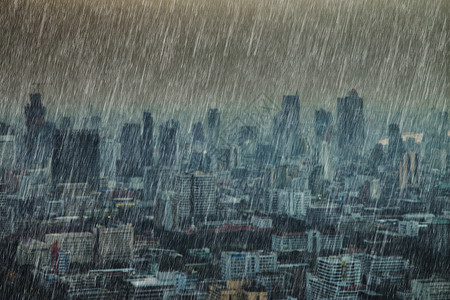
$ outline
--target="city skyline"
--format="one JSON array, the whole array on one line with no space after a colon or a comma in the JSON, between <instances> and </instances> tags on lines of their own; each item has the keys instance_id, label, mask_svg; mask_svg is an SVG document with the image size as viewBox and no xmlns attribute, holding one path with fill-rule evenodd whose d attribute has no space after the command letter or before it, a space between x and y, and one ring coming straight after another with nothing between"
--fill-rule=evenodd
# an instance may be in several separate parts
<instances>
[{"instance_id":1,"label":"city skyline","mask_svg":"<svg viewBox=\"0 0 450 300\"><path fill-rule=\"evenodd\" d=\"M0 0L0 221L0 298L11 299L295 300L365 300L372 299L401 300L450 299L450 142L448 62L450 0Z\"/></svg>"}]
</instances>

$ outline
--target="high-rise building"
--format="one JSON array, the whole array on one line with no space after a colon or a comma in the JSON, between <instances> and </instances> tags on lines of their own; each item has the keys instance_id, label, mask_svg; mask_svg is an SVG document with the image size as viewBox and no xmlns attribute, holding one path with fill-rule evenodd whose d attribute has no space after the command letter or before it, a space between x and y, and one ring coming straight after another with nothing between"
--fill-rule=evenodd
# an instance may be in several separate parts
<instances>
[{"instance_id":1,"label":"high-rise building","mask_svg":"<svg viewBox=\"0 0 450 300\"><path fill-rule=\"evenodd\" d=\"M130 123L125 123L122 129L120 140L121 144L121 151L120 160L116 162L116 168L117 176L122 177L137 177L142 176L141 151L141 129L140 124Z\"/></svg>"},{"instance_id":2,"label":"high-rise building","mask_svg":"<svg viewBox=\"0 0 450 300\"><path fill-rule=\"evenodd\" d=\"M378 171L378 167L382 164L383 160L384 153L383 150L383 146L381 143L377 143L372 150L371 155L370 153L369 164L370 171L372 174L376 174Z\"/></svg>"},{"instance_id":3,"label":"high-rise building","mask_svg":"<svg viewBox=\"0 0 450 300\"><path fill-rule=\"evenodd\" d=\"M30 103L26 105L24 110L26 119L26 126L27 130L25 138L25 168L39 168L46 167L51 154L52 137L54 129L54 124L49 124L45 122L46 108L42 105L41 94L37 93L30 94Z\"/></svg>"},{"instance_id":4,"label":"high-rise building","mask_svg":"<svg viewBox=\"0 0 450 300\"><path fill-rule=\"evenodd\" d=\"M205 139L204 135L203 126L202 122L197 122L192 125L192 144L199 143L203 143Z\"/></svg>"},{"instance_id":5,"label":"high-rise building","mask_svg":"<svg viewBox=\"0 0 450 300\"><path fill-rule=\"evenodd\" d=\"M337 98L337 121L338 145L343 154L352 155L359 148L362 146L365 138L365 130L363 106L363 99L359 97L358 93L353 89L349 94L349 95L343 98Z\"/></svg>"},{"instance_id":6,"label":"high-rise building","mask_svg":"<svg viewBox=\"0 0 450 300\"><path fill-rule=\"evenodd\" d=\"M159 166L167 166L169 167L174 165L176 161L177 147L177 135L179 128L179 122L174 120L170 120L160 126L159 131Z\"/></svg>"},{"instance_id":7,"label":"high-rise building","mask_svg":"<svg viewBox=\"0 0 450 300\"><path fill-rule=\"evenodd\" d=\"M42 128L45 124L46 107L42 105L41 97L41 93L30 94L30 103L25 106L25 112L27 132L27 146L35 146L37 136Z\"/></svg>"},{"instance_id":8,"label":"high-rise building","mask_svg":"<svg viewBox=\"0 0 450 300\"><path fill-rule=\"evenodd\" d=\"M389 127L389 139L388 156L391 163L394 163L394 165L400 160L404 151L403 142L402 138L398 124L390 124Z\"/></svg>"},{"instance_id":9,"label":"high-rise building","mask_svg":"<svg viewBox=\"0 0 450 300\"><path fill-rule=\"evenodd\" d=\"M208 110L207 122L208 126L208 142L211 146L215 146L217 143L219 138L220 118L220 113L218 109L217 108L213 108Z\"/></svg>"},{"instance_id":10,"label":"high-rise building","mask_svg":"<svg viewBox=\"0 0 450 300\"><path fill-rule=\"evenodd\" d=\"M16 158L16 140L14 135L8 134L2 135L4 134L0 134L0 170L11 170L15 166Z\"/></svg>"},{"instance_id":11,"label":"high-rise building","mask_svg":"<svg viewBox=\"0 0 450 300\"><path fill-rule=\"evenodd\" d=\"M448 237L450 233L450 219L441 217L433 219L432 223L430 227L429 235L433 253L440 255L444 257L450 255L450 241Z\"/></svg>"},{"instance_id":12,"label":"high-rise building","mask_svg":"<svg viewBox=\"0 0 450 300\"><path fill-rule=\"evenodd\" d=\"M142 148L141 152L142 158L142 162L143 166L151 166L153 162L153 119L151 113L147 111L146 110L143 114L143 125L142 144Z\"/></svg>"},{"instance_id":13,"label":"high-rise building","mask_svg":"<svg viewBox=\"0 0 450 300\"><path fill-rule=\"evenodd\" d=\"M51 169L51 178L54 185L61 183L89 183L93 189L98 187L100 171L99 136L98 131L82 130L67 131L63 130L56 130L53 139L53 151Z\"/></svg>"},{"instance_id":14,"label":"high-rise building","mask_svg":"<svg viewBox=\"0 0 450 300\"><path fill-rule=\"evenodd\" d=\"M94 237L92 233L88 232L68 232L64 233L54 233L45 235L45 242L47 245L51 245L58 241L59 249L57 250L71 253L70 254L70 261L74 263L85 264L91 264L93 260L94 242Z\"/></svg>"},{"instance_id":15,"label":"high-rise building","mask_svg":"<svg viewBox=\"0 0 450 300\"><path fill-rule=\"evenodd\" d=\"M433 277L426 279L419 279L411 280L411 288L412 300L433 300L450 299L450 281L443 278L438 278L433 276Z\"/></svg>"},{"instance_id":16,"label":"high-rise building","mask_svg":"<svg viewBox=\"0 0 450 300\"><path fill-rule=\"evenodd\" d=\"M401 189L405 189L409 187L415 187L419 186L421 177L420 162L420 154L413 152L403 153L403 158L399 165L399 185Z\"/></svg>"},{"instance_id":17,"label":"high-rise building","mask_svg":"<svg viewBox=\"0 0 450 300\"><path fill-rule=\"evenodd\" d=\"M102 265L110 263L129 263L133 257L134 227L130 224L112 225L105 227L106 226L97 225L94 230L94 235L96 236L97 262Z\"/></svg>"},{"instance_id":18,"label":"high-rise building","mask_svg":"<svg viewBox=\"0 0 450 300\"><path fill-rule=\"evenodd\" d=\"M323 109L320 109L315 111L315 131L316 141L319 142L326 140L328 138L327 134L329 133L332 121L332 117L331 112L328 112Z\"/></svg>"},{"instance_id":19,"label":"high-rise building","mask_svg":"<svg viewBox=\"0 0 450 300\"><path fill-rule=\"evenodd\" d=\"M287 158L291 156L300 154L301 147L300 142L300 103L298 95L285 95L283 97L281 111L274 117L273 136L273 142L276 148L276 152L278 156L283 156Z\"/></svg>"},{"instance_id":20,"label":"high-rise building","mask_svg":"<svg viewBox=\"0 0 450 300\"><path fill-rule=\"evenodd\" d=\"M8 236L14 232L15 215L13 207L9 206L6 198L6 194L0 193L0 238L4 238Z\"/></svg>"},{"instance_id":21,"label":"high-rise building","mask_svg":"<svg viewBox=\"0 0 450 300\"><path fill-rule=\"evenodd\" d=\"M217 162L216 169L219 171L223 171L228 170L230 169L231 159L231 149L229 148L223 148L219 149L217 154L216 155L216 164Z\"/></svg>"},{"instance_id":22,"label":"high-rise building","mask_svg":"<svg viewBox=\"0 0 450 300\"><path fill-rule=\"evenodd\" d=\"M194 219L200 220L216 214L216 209L215 178L214 176L200 172L195 172L190 174L178 174L175 179L175 202L178 203L178 216L181 220L181 223L188 222L188 225Z\"/></svg>"},{"instance_id":23,"label":"high-rise building","mask_svg":"<svg viewBox=\"0 0 450 300\"><path fill-rule=\"evenodd\" d=\"M307 283L306 287L307 299L315 300L320 299L358 299L358 293L365 288L361 285L361 262L353 257L347 256L340 257L334 256L329 257L319 257L317 261L317 273L315 274L307 273Z\"/></svg>"},{"instance_id":24,"label":"high-rise building","mask_svg":"<svg viewBox=\"0 0 450 300\"><path fill-rule=\"evenodd\" d=\"M272 250L278 252L304 251L306 252L308 248L308 237L306 233L302 232L278 232L272 235Z\"/></svg>"},{"instance_id":25,"label":"high-rise building","mask_svg":"<svg viewBox=\"0 0 450 300\"><path fill-rule=\"evenodd\" d=\"M366 255L363 263L363 267L362 274L366 275L367 284L372 286L376 285L380 285L388 281L392 284L398 284L402 283L405 279L406 272L409 267L409 261L400 256L386 256Z\"/></svg>"},{"instance_id":26,"label":"high-rise building","mask_svg":"<svg viewBox=\"0 0 450 300\"><path fill-rule=\"evenodd\" d=\"M440 111L433 107L428 113L425 119L426 121L423 139L423 143L425 144L425 151L428 152L431 148L443 149L447 146L449 126L448 123L448 112Z\"/></svg>"},{"instance_id":27,"label":"high-rise building","mask_svg":"<svg viewBox=\"0 0 450 300\"><path fill-rule=\"evenodd\" d=\"M267 253L262 251L254 252L229 252L225 251L221 253L221 265L222 279L226 280L235 279L247 279L254 278L257 274L267 272L274 272L278 269L277 258L277 254L273 252Z\"/></svg>"}]
</instances>

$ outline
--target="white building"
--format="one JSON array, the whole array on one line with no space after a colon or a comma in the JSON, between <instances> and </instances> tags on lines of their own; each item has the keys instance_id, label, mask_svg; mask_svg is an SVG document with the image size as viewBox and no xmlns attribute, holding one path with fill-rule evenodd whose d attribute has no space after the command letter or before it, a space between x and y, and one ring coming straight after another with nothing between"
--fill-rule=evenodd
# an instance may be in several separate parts
<instances>
[{"instance_id":1,"label":"white building","mask_svg":"<svg viewBox=\"0 0 450 300\"><path fill-rule=\"evenodd\" d=\"M304 251L307 251L308 247L308 237L306 233L276 233L272 235L272 250L278 252Z\"/></svg>"},{"instance_id":2,"label":"white building","mask_svg":"<svg viewBox=\"0 0 450 300\"><path fill-rule=\"evenodd\" d=\"M415 221L400 221L398 224L398 232L400 235L413 237L417 237L419 234L419 222Z\"/></svg>"},{"instance_id":3,"label":"white building","mask_svg":"<svg viewBox=\"0 0 450 300\"><path fill-rule=\"evenodd\" d=\"M307 231L308 239L308 252L312 253L315 252L317 253L321 251L337 251L342 249L343 241L343 235L338 232L320 232L316 230Z\"/></svg>"},{"instance_id":4,"label":"white building","mask_svg":"<svg viewBox=\"0 0 450 300\"><path fill-rule=\"evenodd\" d=\"M412 300L437 300L450 299L450 281L442 279L436 278L432 278L428 279L422 279L412 280L411 283Z\"/></svg>"},{"instance_id":5,"label":"white building","mask_svg":"<svg viewBox=\"0 0 450 300\"><path fill-rule=\"evenodd\" d=\"M38 240L28 239L30 240L23 240L19 243L16 254L16 260L19 265L31 265L35 267L49 265L49 255L50 245Z\"/></svg>"},{"instance_id":6,"label":"white building","mask_svg":"<svg viewBox=\"0 0 450 300\"><path fill-rule=\"evenodd\" d=\"M272 220L270 217L262 215L254 215L251 217L250 224L251 226L262 229L270 229L274 226L272 224Z\"/></svg>"},{"instance_id":7,"label":"white building","mask_svg":"<svg viewBox=\"0 0 450 300\"><path fill-rule=\"evenodd\" d=\"M70 252L71 256L71 262L73 263L88 264L92 263L93 259L94 241L94 237L92 233L88 232L68 232L66 233L54 233L45 235L45 240L46 244L50 245L57 241L59 245L60 250L66 252Z\"/></svg>"},{"instance_id":8,"label":"white building","mask_svg":"<svg viewBox=\"0 0 450 300\"><path fill-rule=\"evenodd\" d=\"M363 273L366 277L367 281L367 285L380 285L384 282L388 280L392 283L401 283L404 281L406 273L409 267L409 261L400 256L381 256L371 255L367 254L363 266Z\"/></svg>"},{"instance_id":9,"label":"white building","mask_svg":"<svg viewBox=\"0 0 450 300\"><path fill-rule=\"evenodd\" d=\"M222 279L226 280L235 279L254 278L257 274L265 272L275 272L277 269L277 254L273 252L269 253L265 253L261 251L256 252L221 252L221 265Z\"/></svg>"},{"instance_id":10,"label":"white building","mask_svg":"<svg viewBox=\"0 0 450 300\"><path fill-rule=\"evenodd\" d=\"M211 215L215 215L217 207L215 190L216 184L215 176L199 172L195 172L192 174L178 174L175 179L175 202L178 203L178 217L190 220L188 219L195 217L205 217Z\"/></svg>"},{"instance_id":11,"label":"white building","mask_svg":"<svg viewBox=\"0 0 450 300\"><path fill-rule=\"evenodd\" d=\"M315 274L307 273L307 282L306 289L307 299L315 300L320 299L358 299L358 292L364 289L361 285L361 262L353 257L347 256L340 257L334 256L328 257L319 257L317 263L317 273Z\"/></svg>"},{"instance_id":12,"label":"white building","mask_svg":"<svg viewBox=\"0 0 450 300\"><path fill-rule=\"evenodd\" d=\"M310 230L305 232L283 233L278 232L272 235L272 250L278 252L282 252L303 251L311 253L317 253L321 251L337 251L342 249L343 239L343 235L337 232L335 233L328 233L326 232L322 233L316 230Z\"/></svg>"}]
</instances>

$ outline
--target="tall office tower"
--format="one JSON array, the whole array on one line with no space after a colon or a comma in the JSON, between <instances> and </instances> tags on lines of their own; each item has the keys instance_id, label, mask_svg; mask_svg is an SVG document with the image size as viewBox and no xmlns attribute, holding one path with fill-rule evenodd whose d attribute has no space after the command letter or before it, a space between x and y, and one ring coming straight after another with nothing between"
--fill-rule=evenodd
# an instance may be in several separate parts
<instances>
[{"instance_id":1,"label":"tall office tower","mask_svg":"<svg viewBox=\"0 0 450 300\"><path fill-rule=\"evenodd\" d=\"M174 120L169 120L164 124L160 126L159 131L159 165L162 166L169 166L169 167L174 165L176 161L177 143L177 135L179 128L179 122Z\"/></svg>"},{"instance_id":2,"label":"tall office tower","mask_svg":"<svg viewBox=\"0 0 450 300\"><path fill-rule=\"evenodd\" d=\"M60 124L60 129L63 130L68 130L72 129L71 118L67 116L66 116L62 118Z\"/></svg>"},{"instance_id":3,"label":"tall office tower","mask_svg":"<svg viewBox=\"0 0 450 300\"><path fill-rule=\"evenodd\" d=\"M285 95L283 98L281 111L274 117L273 132L273 137L277 155L287 157L300 154L301 149L300 140L300 104L298 95Z\"/></svg>"},{"instance_id":4,"label":"tall office tower","mask_svg":"<svg viewBox=\"0 0 450 300\"><path fill-rule=\"evenodd\" d=\"M331 181L334 179L334 167L333 158L331 144L325 141L323 141L318 145L319 149L318 164L323 167L323 179Z\"/></svg>"},{"instance_id":5,"label":"tall office tower","mask_svg":"<svg viewBox=\"0 0 450 300\"><path fill-rule=\"evenodd\" d=\"M219 149L217 154L216 157L216 170L219 171L223 171L228 170L230 169L231 157L231 149L229 148L223 148Z\"/></svg>"},{"instance_id":6,"label":"tall office tower","mask_svg":"<svg viewBox=\"0 0 450 300\"><path fill-rule=\"evenodd\" d=\"M143 166L151 166L153 163L153 119L151 113L147 111L146 110L143 114L143 123L142 146L142 162Z\"/></svg>"},{"instance_id":7,"label":"tall office tower","mask_svg":"<svg viewBox=\"0 0 450 300\"><path fill-rule=\"evenodd\" d=\"M97 261L100 265L103 265L111 263L117 263L129 264L133 256L134 244L134 227L130 224L123 224L121 225L111 225L107 227L98 225L94 228L94 234L96 237Z\"/></svg>"},{"instance_id":8,"label":"tall office tower","mask_svg":"<svg viewBox=\"0 0 450 300\"><path fill-rule=\"evenodd\" d=\"M329 137L330 128L332 123L332 117L331 112L328 112L323 109L320 109L315 111L315 130L316 142L318 143L328 139Z\"/></svg>"},{"instance_id":9,"label":"tall office tower","mask_svg":"<svg viewBox=\"0 0 450 300\"><path fill-rule=\"evenodd\" d=\"M420 168L420 157L419 153L412 152L408 152L403 154L403 158L399 165L399 185L402 190L407 188L411 186L415 187L419 186L421 177Z\"/></svg>"},{"instance_id":10,"label":"tall office tower","mask_svg":"<svg viewBox=\"0 0 450 300\"><path fill-rule=\"evenodd\" d=\"M203 143L205 140L202 122L197 122L192 125L192 136L193 134L192 140L192 144L199 143Z\"/></svg>"},{"instance_id":11,"label":"tall office tower","mask_svg":"<svg viewBox=\"0 0 450 300\"><path fill-rule=\"evenodd\" d=\"M41 98L41 94L37 93L33 93L35 94L30 94L30 103L25 106L25 110L27 133L27 140L28 144L32 144L36 143L36 139L39 132L45 124L46 108L42 105Z\"/></svg>"},{"instance_id":12,"label":"tall office tower","mask_svg":"<svg viewBox=\"0 0 450 300\"><path fill-rule=\"evenodd\" d=\"M142 168L140 151L141 149L141 132L140 124L130 123L125 123L122 129L120 141L121 143L121 154L120 159L117 163L117 176L124 177L135 177L142 176Z\"/></svg>"},{"instance_id":13,"label":"tall office tower","mask_svg":"<svg viewBox=\"0 0 450 300\"><path fill-rule=\"evenodd\" d=\"M226 280L235 279L249 279L254 278L258 273L276 272L278 267L277 260L277 254L273 252L266 253L262 251L254 252L225 252L227 251L221 253L221 267L222 279Z\"/></svg>"},{"instance_id":14,"label":"tall office tower","mask_svg":"<svg viewBox=\"0 0 450 300\"><path fill-rule=\"evenodd\" d=\"M41 94L35 93L30 95L30 103L26 105L24 110L26 119L26 126L27 130L25 138L25 145L26 149L25 154L25 168L41 168L46 166L51 153L51 141L54 127L48 125L45 120L46 108L42 105L41 98Z\"/></svg>"},{"instance_id":15,"label":"tall office tower","mask_svg":"<svg viewBox=\"0 0 450 300\"><path fill-rule=\"evenodd\" d=\"M143 199L146 203L148 206L152 207L154 206L154 202L157 192L159 188L159 171L156 167L151 166L149 167L144 167L143 184L144 184L143 193Z\"/></svg>"},{"instance_id":16,"label":"tall office tower","mask_svg":"<svg viewBox=\"0 0 450 300\"><path fill-rule=\"evenodd\" d=\"M384 154L383 149L383 145L379 143L377 143L374 147L370 155L369 162L370 173L375 174L378 172L378 168L381 164L383 161L383 156Z\"/></svg>"},{"instance_id":17,"label":"tall office tower","mask_svg":"<svg viewBox=\"0 0 450 300\"><path fill-rule=\"evenodd\" d=\"M398 163L399 159L401 159L404 151L403 142L402 138L398 124L390 124L389 127L389 141L388 154L391 165L393 162L395 165Z\"/></svg>"},{"instance_id":18,"label":"tall office tower","mask_svg":"<svg viewBox=\"0 0 450 300\"><path fill-rule=\"evenodd\" d=\"M52 182L55 186L60 183L89 183L93 189L98 188L100 171L99 136L98 131L82 130L65 131L56 129L53 140L53 150L51 168L51 174Z\"/></svg>"},{"instance_id":19,"label":"tall office tower","mask_svg":"<svg viewBox=\"0 0 450 300\"><path fill-rule=\"evenodd\" d=\"M331 256L329 257L319 257L317 261L317 274L307 273L307 282L306 289L307 299L358 299L358 293L365 288L361 284L361 262L353 257L346 256L342 257Z\"/></svg>"},{"instance_id":20,"label":"tall office tower","mask_svg":"<svg viewBox=\"0 0 450 300\"><path fill-rule=\"evenodd\" d=\"M0 131L0 179L2 175L4 170L10 170L14 167L16 160L16 150L15 152L16 139L15 135L9 134L12 132L8 130L4 131Z\"/></svg>"},{"instance_id":21,"label":"tall office tower","mask_svg":"<svg viewBox=\"0 0 450 300\"><path fill-rule=\"evenodd\" d=\"M362 273L367 277L367 286L379 286L388 282L388 281L393 284L400 284L404 282L406 273L409 267L409 260L405 259L401 256L381 256L371 255L367 254L363 262Z\"/></svg>"},{"instance_id":22,"label":"tall office tower","mask_svg":"<svg viewBox=\"0 0 450 300\"><path fill-rule=\"evenodd\" d=\"M364 142L365 137L363 103L363 99L359 97L357 92L353 89L346 98L337 98L337 119L338 141L338 145L345 157L355 155L355 151L361 148Z\"/></svg>"},{"instance_id":23,"label":"tall office tower","mask_svg":"<svg viewBox=\"0 0 450 300\"><path fill-rule=\"evenodd\" d=\"M423 141L425 145L425 150L428 154L430 150L434 148L439 149L443 149L447 146L449 126L448 125L448 112L439 111L438 112L436 108L432 108L429 112L426 118L426 124L424 132Z\"/></svg>"},{"instance_id":24,"label":"tall office tower","mask_svg":"<svg viewBox=\"0 0 450 300\"><path fill-rule=\"evenodd\" d=\"M208 143L211 145L216 145L218 142L219 137L220 117L220 113L218 109L217 108L213 108L208 110L208 115L207 119L208 123Z\"/></svg>"},{"instance_id":25,"label":"tall office tower","mask_svg":"<svg viewBox=\"0 0 450 300\"><path fill-rule=\"evenodd\" d=\"M204 151L192 151L190 155L189 163L187 169L188 173L189 172L199 171L207 173L210 171L211 163L211 159L208 154Z\"/></svg>"},{"instance_id":26,"label":"tall office tower","mask_svg":"<svg viewBox=\"0 0 450 300\"><path fill-rule=\"evenodd\" d=\"M209 216L215 215L216 213L215 177L211 175L200 172L195 172L191 174L178 174L175 179L175 202L178 203L178 217L181 224L191 225L193 220L203 220Z\"/></svg>"},{"instance_id":27,"label":"tall office tower","mask_svg":"<svg viewBox=\"0 0 450 300\"><path fill-rule=\"evenodd\" d=\"M14 232L15 217L14 208L8 204L8 202L6 198L6 194L2 193L0 193L0 238L3 239L8 236Z\"/></svg>"}]
</instances>

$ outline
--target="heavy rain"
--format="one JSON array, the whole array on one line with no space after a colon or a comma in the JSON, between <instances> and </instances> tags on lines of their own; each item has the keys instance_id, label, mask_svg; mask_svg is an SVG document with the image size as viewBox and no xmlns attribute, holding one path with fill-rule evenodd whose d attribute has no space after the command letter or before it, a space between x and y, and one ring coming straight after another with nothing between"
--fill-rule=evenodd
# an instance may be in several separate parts
<instances>
[{"instance_id":1,"label":"heavy rain","mask_svg":"<svg viewBox=\"0 0 450 300\"><path fill-rule=\"evenodd\" d=\"M449 30L450 0L0 0L0 299L128 299L275 300L450 299L450 221Z\"/></svg>"}]
</instances>

